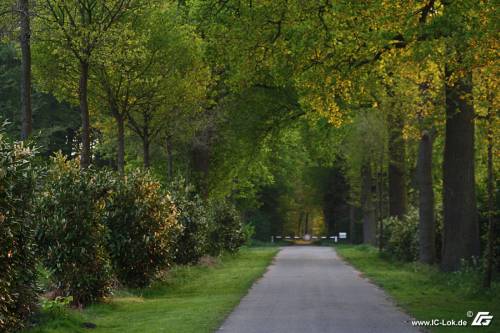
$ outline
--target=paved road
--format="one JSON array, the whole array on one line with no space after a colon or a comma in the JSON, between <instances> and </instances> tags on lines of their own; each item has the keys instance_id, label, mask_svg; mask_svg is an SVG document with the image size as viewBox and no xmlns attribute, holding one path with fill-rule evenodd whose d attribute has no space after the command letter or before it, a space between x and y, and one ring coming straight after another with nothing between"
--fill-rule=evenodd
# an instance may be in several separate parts
<instances>
[{"instance_id":1,"label":"paved road","mask_svg":"<svg viewBox=\"0 0 500 333\"><path fill-rule=\"evenodd\" d=\"M248 294L226 320L218 331L222 333L292 333L296 332L313 333L379 333L391 333L420 332L407 323L410 318L395 306L384 292L360 276L358 272L340 260L332 248L311 246L283 247L277 256L275 262L261 279L251 289Z\"/></svg>"}]
</instances>

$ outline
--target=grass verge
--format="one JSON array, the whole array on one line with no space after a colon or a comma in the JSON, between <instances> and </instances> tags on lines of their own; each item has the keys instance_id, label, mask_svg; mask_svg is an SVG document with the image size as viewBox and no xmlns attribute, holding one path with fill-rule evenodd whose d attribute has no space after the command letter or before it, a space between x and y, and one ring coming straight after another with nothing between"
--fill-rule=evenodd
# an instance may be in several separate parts
<instances>
[{"instance_id":1,"label":"grass verge","mask_svg":"<svg viewBox=\"0 0 500 333\"><path fill-rule=\"evenodd\" d=\"M393 297L397 304L418 320L444 319L467 320L467 327L432 327L431 332L478 332L491 333L500 332L500 286L497 282L490 291L481 288L481 279L477 272L471 271L463 271L452 273L444 273L433 267L416 263L406 263L396 262L379 255L376 249L368 246L341 245L335 247L339 255ZM473 318L467 318L467 311L471 311L475 314L479 311L489 311L494 317L489 327L470 327Z\"/></svg>"},{"instance_id":2,"label":"grass verge","mask_svg":"<svg viewBox=\"0 0 500 333\"><path fill-rule=\"evenodd\" d=\"M238 254L223 256L218 264L212 267L192 266L178 267L170 271L165 281L159 282L147 289L120 291L105 303L94 305L82 311L73 310L59 311L42 314L40 324L28 331L29 333L100 332L173 332L177 333L204 332L213 332L246 293L254 281L262 275L278 250L277 248L242 248ZM95 329L88 329L81 326L86 322L96 324Z\"/></svg>"}]
</instances>

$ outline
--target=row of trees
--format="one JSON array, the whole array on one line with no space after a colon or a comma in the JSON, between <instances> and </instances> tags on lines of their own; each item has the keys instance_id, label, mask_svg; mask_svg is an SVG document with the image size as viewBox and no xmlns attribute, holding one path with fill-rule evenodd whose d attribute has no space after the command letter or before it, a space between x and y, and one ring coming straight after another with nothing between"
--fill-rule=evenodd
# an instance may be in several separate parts
<instances>
[{"instance_id":1,"label":"row of trees","mask_svg":"<svg viewBox=\"0 0 500 333\"><path fill-rule=\"evenodd\" d=\"M186 132L177 133L177 124L181 124L190 133L197 127L191 121L203 104L207 104L206 93L211 74L203 60L202 42L193 29L178 13L175 4L164 1L151 2L137 1L90 1L74 3L63 1L48 1L32 3L27 2L5 3L4 17L10 12L15 22L20 14L22 31L13 30L12 34L19 34L22 53L21 70L22 139L31 135L32 124L31 97L31 76L32 70L37 91L48 92L59 100L78 106L81 119L78 152L81 156L82 168L88 167L95 154L90 147L100 143L96 137L95 130L98 126L100 132L116 131L116 166L123 173L125 162L125 139L127 130L139 137L143 145L144 166L150 167L150 150L153 139L162 139L169 147L178 135L181 142ZM10 31L4 26L4 32Z\"/></svg>"},{"instance_id":2,"label":"row of trees","mask_svg":"<svg viewBox=\"0 0 500 333\"><path fill-rule=\"evenodd\" d=\"M380 1L365 3L318 1L148 1L41 1L27 11L20 5L9 10L14 18L32 18L30 40L18 29L21 43L32 42L35 89L47 92L72 105L78 105L81 116L81 137L70 154L81 154L83 169L91 163L112 164L120 171L141 163L167 179L177 173L193 180L204 197L232 197L249 211L264 211L258 207L276 191L283 194L279 210L268 208L266 214L283 216L291 207L295 213L285 220L296 219L321 205L325 214L340 210L352 220L363 219L363 241L383 247L384 217L405 218L410 203L419 206L420 259L428 264L440 260L442 270L458 270L461 260L480 255L480 233L488 236L488 273L491 277L495 247L495 150L498 135L497 60L497 7L484 1L408 1L403 4ZM488 217L488 232L479 228L476 189L489 204L479 212ZM436 216L442 212L443 219L442 256L436 251ZM343 196L320 186L307 186L314 180L344 188ZM288 177L312 173L313 177Z\"/></svg>"},{"instance_id":3,"label":"row of trees","mask_svg":"<svg viewBox=\"0 0 500 333\"><path fill-rule=\"evenodd\" d=\"M217 46L214 50L229 63L233 75L229 82L236 91L255 86L277 87L288 86L296 91L301 109L325 115L334 126L349 126L350 122L362 127L366 117L382 118L387 127L386 140L377 147L373 137L368 137L367 129L359 128L356 140L366 149L357 157L352 156L359 168L360 190L365 223L364 241L375 244L376 228L372 194L374 171L380 174L387 172L387 181L388 215L402 218L408 210L408 140L419 137L418 181L420 220L421 261L432 263L437 259L434 244L435 225L434 218L435 190L432 175L436 175L436 161L442 160L442 177L438 186L443 205L443 237L441 268L446 271L458 269L462 259L480 256L480 233L478 221L476 186L476 137L475 124L478 120L487 134L481 137L494 149L498 120L496 116L498 64L495 60L497 33L496 6L486 2L413 1L402 3L375 2L371 4L321 1L304 3L299 1L253 2L228 1L223 3L211 2L195 8L204 30ZM488 209L490 224L488 257L493 258L495 209L493 186L489 185L488 200L492 203ZM432 161L432 143L441 140L444 152ZM488 163L491 167L487 182L492 184L494 164L491 152ZM382 134L379 127L370 132L376 136ZM367 121L373 126L377 121Z\"/></svg>"}]
</instances>

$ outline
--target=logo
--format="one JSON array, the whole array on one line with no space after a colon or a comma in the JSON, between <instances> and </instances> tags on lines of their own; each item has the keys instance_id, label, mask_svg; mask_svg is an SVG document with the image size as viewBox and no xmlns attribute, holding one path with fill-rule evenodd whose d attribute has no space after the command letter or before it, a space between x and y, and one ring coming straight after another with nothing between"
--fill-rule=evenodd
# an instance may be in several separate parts
<instances>
[{"instance_id":1,"label":"logo","mask_svg":"<svg viewBox=\"0 0 500 333\"><path fill-rule=\"evenodd\" d=\"M471 324L471 326L489 326L493 318L493 315L490 315L490 312L478 312L476 315L476 316Z\"/></svg>"}]
</instances>

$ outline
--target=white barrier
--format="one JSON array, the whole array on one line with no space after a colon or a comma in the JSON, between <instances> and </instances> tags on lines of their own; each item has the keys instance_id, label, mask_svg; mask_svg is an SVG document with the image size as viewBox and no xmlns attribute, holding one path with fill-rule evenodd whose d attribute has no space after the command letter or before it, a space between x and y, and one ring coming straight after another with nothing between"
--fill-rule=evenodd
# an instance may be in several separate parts
<instances>
[{"instance_id":1,"label":"white barrier","mask_svg":"<svg viewBox=\"0 0 500 333\"><path fill-rule=\"evenodd\" d=\"M340 232L339 231L338 236L333 235L329 236L314 236L306 235L309 237L305 238L305 236L299 237L301 236L283 236L279 235L275 236L271 236L271 242L274 242L275 238L277 240L285 239L287 240L296 239L303 239L309 241L307 240L313 239L311 240L325 239L329 239L335 242L336 244L339 240L343 240L347 239L347 233L345 232Z\"/></svg>"}]
</instances>

